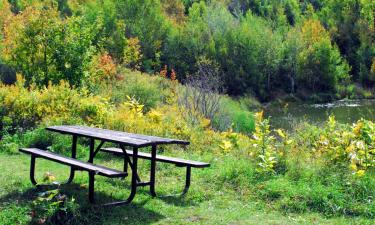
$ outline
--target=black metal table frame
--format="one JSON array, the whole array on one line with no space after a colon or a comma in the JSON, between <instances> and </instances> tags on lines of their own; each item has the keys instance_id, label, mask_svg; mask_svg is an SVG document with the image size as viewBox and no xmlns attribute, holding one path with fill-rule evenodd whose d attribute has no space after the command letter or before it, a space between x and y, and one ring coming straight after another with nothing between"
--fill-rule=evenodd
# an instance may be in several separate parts
<instances>
[{"instance_id":1,"label":"black metal table frame","mask_svg":"<svg viewBox=\"0 0 375 225\"><path fill-rule=\"evenodd\" d=\"M129 164L132 171L131 184L131 192L128 198L124 201L114 202L106 204L104 205L116 205L127 204L131 202L136 194L137 188L139 186L150 186L150 192L151 196L156 197L155 186L156 162L156 157L157 145L152 143L151 148L151 155L150 182L141 182L137 172L138 157L137 156L139 147L133 147L133 151L132 162L126 152L124 144L119 144L119 147L123 150L124 154L124 173L127 169ZM88 162L93 163L94 158L101 148L106 141L98 138L90 138L89 151L89 158ZM89 172L89 198L90 202L94 202L94 174ZM72 135L72 140L71 157L76 159L77 144L77 140L80 135L74 134L76 135ZM72 182L74 178L76 169L71 166L70 174L68 179L64 184L68 184ZM33 184L36 184L33 169L31 171L30 177ZM95 148L95 140L101 140L100 144ZM31 168L35 168L35 166L31 165ZM35 161L31 163L35 165Z\"/></svg>"}]
</instances>

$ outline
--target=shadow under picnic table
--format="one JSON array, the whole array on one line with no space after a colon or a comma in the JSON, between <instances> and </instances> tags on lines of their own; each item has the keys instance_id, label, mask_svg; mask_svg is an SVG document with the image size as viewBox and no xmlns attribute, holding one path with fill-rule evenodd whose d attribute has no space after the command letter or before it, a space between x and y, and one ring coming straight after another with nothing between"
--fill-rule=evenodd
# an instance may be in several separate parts
<instances>
[{"instance_id":1,"label":"shadow under picnic table","mask_svg":"<svg viewBox=\"0 0 375 225\"><path fill-rule=\"evenodd\" d=\"M74 196L74 212L57 210L51 215L50 213L45 220L46 224L129 224L148 224L159 221L164 218L164 216L154 211L145 208L144 205L148 201L138 202L132 202L132 204L115 207L107 207L99 205L103 201L117 201L122 199L116 199L104 193L98 192L95 193L98 200L100 200L99 204L90 204L87 199L87 194L78 183L60 186L59 189L61 194L68 196L67 199L71 199L71 196ZM46 186L42 187L36 187L30 188L22 192L14 191L0 197L0 208L5 208L11 205L21 206L30 208L30 216L36 216L34 210L36 206L34 202L40 193L52 190L56 190L56 186ZM29 224L40 224L40 221L33 219Z\"/></svg>"}]
</instances>

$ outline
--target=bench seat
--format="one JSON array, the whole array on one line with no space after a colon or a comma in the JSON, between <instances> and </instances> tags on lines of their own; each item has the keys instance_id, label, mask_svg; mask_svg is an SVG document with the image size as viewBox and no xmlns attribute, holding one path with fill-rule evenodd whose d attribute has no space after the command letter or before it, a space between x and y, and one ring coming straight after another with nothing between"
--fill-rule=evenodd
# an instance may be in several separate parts
<instances>
[{"instance_id":1,"label":"bench seat","mask_svg":"<svg viewBox=\"0 0 375 225\"><path fill-rule=\"evenodd\" d=\"M28 154L32 155L39 158L42 158L60 163L66 165L70 166L74 168L90 172L94 172L95 174L103 176L112 178L119 177L124 177L128 174L127 173L109 168L82 161L68 157L63 156L55 153L35 148L22 148L18 151Z\"/></svg>"},{"instance_id":2,"label":"bench seat","mask_svg":"<svg viewBox=\"0 0 375 225\"><path fill-rule=\"evenodd\" d=\"M186 166L197 168L201 168L208 167L211 165L208 163L203 162L188 160L159 155L156 155L156 161L157 161L174 164L177 166L185 167ZM120 148L116 148L110 147L112 148L101 148L102 153L103 152L110 153L116 155L123 156L123 152ZM138 158L149 159L151 159L151 155L150 153L138 152ZM132 157L133 155L133 151L131 150L126 150L127 154Z\"/></svg>"}]
</instances>

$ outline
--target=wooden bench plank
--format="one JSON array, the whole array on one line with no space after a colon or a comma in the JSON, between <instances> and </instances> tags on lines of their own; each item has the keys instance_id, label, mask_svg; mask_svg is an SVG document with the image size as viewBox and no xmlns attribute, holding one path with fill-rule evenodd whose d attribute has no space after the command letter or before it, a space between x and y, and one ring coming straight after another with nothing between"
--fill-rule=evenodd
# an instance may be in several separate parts
<instances>
[{"instance_id":1,"label":"wooden bench plank","mask_svg":"<svg viewBox=\"0 0 375 225\"><path fill-rule=\"evenodd\" d=\"M156 156L156 161L175 164L175 165L180 166L189 166L197 168L201 168L208 167L211 165L208 163L195 161L182 159L159 155ZM119 148L101 148L101 151L113 154L122 156L123 154L122 150ZM151 159L151 155L150 153L138 152L138 157L140 158L147 159ZM133 151L129 150L125 150L129 156L133 156Z\"/></svg>"},{"instance_id":2,"label":"wooden bench plank","mask_svg":"<svg viewBox=\"0 0 375 225\"><path fill-rule=\"evenodd\" d=\"M84 170L88 171L92 171L99 175L105 176L108 177L122 177L127 175L127 173L123 172L113 169L85 162L75 159L56 154L48 151L42 150L35 148L22 148L18 150L24 153L33 155L37 157L43 158L63 164Z\"/></svg>"}]
</instances>

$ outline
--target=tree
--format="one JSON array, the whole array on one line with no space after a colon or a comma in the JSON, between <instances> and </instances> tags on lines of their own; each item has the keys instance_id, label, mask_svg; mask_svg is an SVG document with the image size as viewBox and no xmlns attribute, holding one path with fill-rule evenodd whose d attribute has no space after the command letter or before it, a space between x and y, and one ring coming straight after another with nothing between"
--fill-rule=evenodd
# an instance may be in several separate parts
<instances>
[{"instance_id":1,"label":"tree","mask_svg":"<svg viewBox=\"0 0 375 225\"><path fill-rule=\"evenodd\" d=\"M341 56L340 53L336 47L332 45L328 32L323 27L318 20L310 19L303 23L300 31L301 45L302 48L297 56L297 78L300 85L313 91L334 91L337 85L341 82L349 79L349 66Z\"/></svg>"},{"instance_id":2,"label":"tree","mask_svg":"<svg viewBox=\"0 0 375 225\"><path fill-rule=\"evenodd\" d=\"M73 85L81 85L85 75L86 67L91 59L91 56L95 49L92 45L92 41L95 36L95 31L93 25L85 23L81 17L73 17L65 19L61 19L59 13L55 7L38 7L38 5L33 5L9 19L4 29L3 53L4 61L23 74L28 84L34 82L39 85L47 85L49 81L56 83L63 79L67 80Z\"/></svg>"},{"instance_id":3,"label":"tree","mask_svg":"<svg viewBox=\"0 0 375 225\"><path fill-rule=\"evenodd\" d=\"M319 18L325 27L327 27L331 37L338 46L342 55L344 56L351 66L354 79L359 79L365 82L371 65L372 57L375 57L374 44L374 17L375 5L374 1L368 0L332 0L328 1L324 1L323 7L321 9L318 13Z\"/></svg>"},{"instance_id":4,"label":"tree","mask_svg":"<svg viewBox=\"0 0 375 225\"><path fill-rule=\"evenodd\" d=\"M141 69L151 72L152 71L157 71L160 69L161 65L162 52L165 46L170 27L170 24L165 17L159 0L116 0L117 18L124 20L126 25L127 38L133 38L137 37L140 41L141 51L143 55Z\"/></svg>"}]
</instances>

